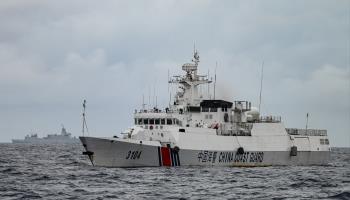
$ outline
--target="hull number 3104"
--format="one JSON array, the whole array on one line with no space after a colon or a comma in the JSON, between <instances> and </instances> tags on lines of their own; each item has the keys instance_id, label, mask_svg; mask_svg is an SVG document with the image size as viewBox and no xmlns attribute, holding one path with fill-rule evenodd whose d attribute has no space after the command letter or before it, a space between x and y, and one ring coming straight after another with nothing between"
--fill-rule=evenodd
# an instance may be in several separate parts
<instances>
[{"instance_id":1,"label":"hull number 3104","mask_svg":"<svg viewBox=\"0 0 350 200\"><path fill-rule=\"evenodd\" d=\"M142 151L128 151L127 155L125 159L133 159L131 160L139 159L141 155Z\"/></svg>"}]
</instances>

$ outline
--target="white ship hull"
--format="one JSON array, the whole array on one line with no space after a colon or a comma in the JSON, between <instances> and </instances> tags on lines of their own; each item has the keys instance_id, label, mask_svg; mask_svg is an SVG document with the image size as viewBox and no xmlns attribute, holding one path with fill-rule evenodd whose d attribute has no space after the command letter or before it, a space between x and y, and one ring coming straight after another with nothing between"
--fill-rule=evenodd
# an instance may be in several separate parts
<instances>
[{"instance_id":1,"label":"white ship hull","mask_svg":"<svg viewBox=\"0 0 350 200\"><path fill-rule=\"evenodd\" d=\"M180 148L177 152L176 148L162 147L158 141L145 141L128 139L110 138L80 137L81 140L91 161L94 166L115 167L145 167L168 166L236 166L240 167L245 166L253 167L262 166L289 165L325 165L329 162L330 154L329 147L322 150L307 150L299 145L296 157L291 155L291 145L283 149L270 149L262 148L260 151L259 148L253 148L254 144L250 147L246 146L243 153L237 151L238 147L235 142L235 138L245 140L244 138L232 137L231 148L205 149L196 149Z\"/></svg>"}]
</instances>

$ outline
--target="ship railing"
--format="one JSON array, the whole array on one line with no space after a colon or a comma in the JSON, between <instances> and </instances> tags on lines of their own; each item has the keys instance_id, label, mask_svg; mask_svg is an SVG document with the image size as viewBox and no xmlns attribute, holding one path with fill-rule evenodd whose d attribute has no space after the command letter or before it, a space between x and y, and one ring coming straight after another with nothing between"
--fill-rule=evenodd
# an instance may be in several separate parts
<instances>
[{"instance_id":1,"label":"ship railing","mask_svg":"<svg viewBox=\"0 0 350 200\"><path fill-rule=\"evenodd\" d=\"M140 110L135 110L134 114L135 112L135 114L140 113L173 113L177 112L169 109L164 110L158 109L142 109Z\"/></svg>"},{"instance_id":2,"label":"ship railing","mask_svg":"<svg viewBox=\"0 0 350 200\"><path fill-rule=\"evenodd\" d=\"M222 130L220 134L218 135L229 136L251 136L251 131L242 129L240 130Z\"/></svg>"},{"instance_id":3,"label":"ship railing","mask_svg":"<svg viewBox=\"0 0 350 200\"><path fill-rule=\"evenodd\" d=\"M218 135L233 136L251 136L251 129L252 131L253 124L241 123L239 125L238 123L236 129L218 129L217 132Z\"/></svg>"},{"instance_id":4,"label":"ship railing","mask_svg":"<svg viewBox=\"0 0 350 200\"><path fill-rule=\"evenodd\" d=\"M239 129L244 130L251 131L251 130L253 126L253 124L249 123L239 123L238 126Z\"/></svg>"},{"instance_id":5,"label":"ship railing","mask_svg":"<svg viewBox=\"0 0 350 200\"><path fill-rule=\"evenodd\" d=\"M265 123L280 123L281 121L281 116L262 116L260 117L258 122Z\"/></svg>"},{"instance_id":6,"label":"ship railing","mask_svg":"<svg viewBox=\"0 0 350 200\"><path fill-rule=\"evenodd\" d=\"M297 135L314 136L327 136L327 130L315 129L304 129L290 128L286 128L287 133L290 135Z\"/></svg>"}]
</instances>

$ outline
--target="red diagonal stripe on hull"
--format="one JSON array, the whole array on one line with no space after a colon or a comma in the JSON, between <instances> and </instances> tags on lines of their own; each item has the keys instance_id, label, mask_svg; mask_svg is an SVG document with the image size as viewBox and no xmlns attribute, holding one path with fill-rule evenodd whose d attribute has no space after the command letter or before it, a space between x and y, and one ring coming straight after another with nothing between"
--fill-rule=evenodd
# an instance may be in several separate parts
<instances>
[{"instance_id":1,"label":"red diagonal stripe on hull","mask_svg":"<svg viewBox=\"0 0 350 200\"><path fill-rule=\"evenodd\" d=\"M170 151L170 149L166 147L161 147L162 163L163 166L171 166L171 157L169 149Z\"/></svg>"}]
</instances>

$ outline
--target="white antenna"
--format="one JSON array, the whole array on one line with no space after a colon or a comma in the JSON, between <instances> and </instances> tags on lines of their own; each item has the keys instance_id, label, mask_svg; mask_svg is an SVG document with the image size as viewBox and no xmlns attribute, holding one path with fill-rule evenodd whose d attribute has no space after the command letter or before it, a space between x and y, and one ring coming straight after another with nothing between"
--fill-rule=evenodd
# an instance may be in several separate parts
<instances>
[{"instance_id":1,"label":"white antenna","mask_svg":"<svg viewBox=\"0 0 350 200\"><path fill-rule=\"evenodd\" d=\"M170 81L170 73L168 68L168 92L169 94Z\"/></svg>"},{"instance_id":2,"label":"white antenna","mask_svg":"<svg viewBox=\"0 0 350 200\"><path fill-rule=\"evenodd\" d=\"M209 81L208 84L208 97L210 100L210 90ZM208 70L208 81L209 79L210 73L208 68Z\"/></svg>"},{"instance_id":3,"label":"white antenna","mask_svg":"<svg viewBox=\"0 0 350 200\"><path fill-rule=\"evenodd\" d=\"M171 97L170 84L170 71L168 68L168 94L170 94L169 99L169 107L170 109L171 101Z\"/></svg>"},{"instance_id":4,"label":"white antenna","mask_svg":"<svg viewBox=\"0 0 350 200\"><path fill-rule=\"evenodd\" d=\"M194 43L193 55L197 54L196 53L195 40Z\"/></svg>"},{"instance_id":5,"label":"white antenna","mask_svg":"<svg viewBox=\"0 0 350 200\"><path fill-rule=\"evenodd\" d=\"M155 105L155 83L154 81L153 89L152 102L152 106L154 109Z\"/></svg>"},{"instance_id":6,"label":"white antenna","mask_svg":"<svg viewBox=\"0 0 350 200\"><path fill-rule=\"evenodd\" d=\"M216 75L217 65L217 61L216 64L215 71L214 84L214 101L216 97L216 95L215 97L216 93Z\"/></svg>"},{"instance_id":7,"label":"white antenna","mask_svg":"<svg viewBox=\"0 0 350 200\"><path fill-rule=\"evenodd\" d=\"M142 109L145 110L145 105L146 105L144 101L144 93L142 96Z\"/></svg>"},{"instance_id":8,"label":"white antenna","mask_svg":"<svg viewBox=\"0 0 350 200\"><path fill-rule=\"evenodd\" d=\"M150 110L151 104L151 88L152 87L148 86L149 97L149 101L148 104L149 102L148 106Z\"/></svg>"},{"instance_id":9,"label":"white antenna","mask_svg":"<svg viewBox=\"0 0 350 200\"><path fill-rule=\"evenodd\" d=\"M307 113L306 118L306 135L307 133L308 127L308 123L309 113Z\"/></svg>"},{"instance_id":10,"label":"white antenna","mask_svg":"<svg viewBox=\"0 0 350 200\"><path fill-rule=\"evenodd\" d=\"M84 137L85 129L86 128L87 133L88 131L88 129L85 116L86 116L86 112L85 114L86 108L86 101L84 98L83 105L83 111L82 115L83 117L82 132L82 133Z\"/></svg>"},{"instance_id":11,"label":"white antenna","mask_svg":"<svg viewBox=\"0 0 350 200\"><path fill-rule=\"evenodd\" d=\"M259 102L259 113L261 113L261 103L262 95L263 81L263 73L264 65L264 61L262 62L261 77L260 87Z\"/></svg>"},{"instance_id":12,"label":"white antenna","mask_svg":"<svg viewBox=\"0 0 350 200\"><path fill-rule=\"evenodd\" d=\"M171 105L171 101L172 95L171 97L171 92L170 90L169 99L169 109Z\"/></svg>"},{"instance_id":13,"label":"white antenna","mask_svg":"<svg viewBox=\"0 0 350 200\"><path fill-rule=\"evenodd\" d=\"M155 108L157 108L157 96L155 96Z\"/></svg>"},{"instance_id":14,"label":"white antenna","mask_svg":"<svg viewBox=\"0 0 350 200\"><path fill-rule=\"evenodd\" d=\"M157 108L157 98L156 91L157 79L155 78L153 89L153 108Z\"/></svg>"}]
</instances>

